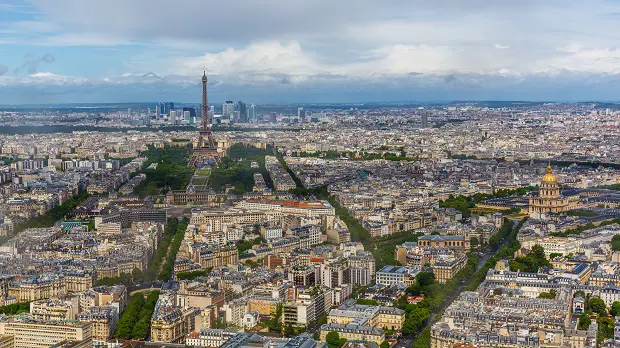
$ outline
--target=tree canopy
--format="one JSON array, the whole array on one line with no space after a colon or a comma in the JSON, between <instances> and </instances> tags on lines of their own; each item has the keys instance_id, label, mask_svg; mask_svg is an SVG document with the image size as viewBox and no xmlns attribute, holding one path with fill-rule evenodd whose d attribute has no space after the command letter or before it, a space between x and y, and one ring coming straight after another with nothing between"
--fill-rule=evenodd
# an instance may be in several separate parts
<instances>
[{"instance_id":1,"label":"tree canopy","mask_svg":"<svg viewBox=\"0 0 620 348\"><path fill-rule=\"evenodd\" d=\"M328 348L340 348L346 343L346 339L342 338L341 339L339 335L337 332L331 331L326 336L326 341Z\"/></svg>"}]
</instances>

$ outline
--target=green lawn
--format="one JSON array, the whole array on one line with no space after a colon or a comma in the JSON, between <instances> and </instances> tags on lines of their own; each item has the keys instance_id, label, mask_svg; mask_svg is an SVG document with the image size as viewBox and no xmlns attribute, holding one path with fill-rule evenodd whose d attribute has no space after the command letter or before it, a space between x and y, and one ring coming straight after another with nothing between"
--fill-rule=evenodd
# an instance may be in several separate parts
<instances>
[{"instance_id":1,"label":"green lawn","mask_svg":"<svg viewBox=\"0 0 620 348\"><path fill-rule=\"evenodd\" d=\"M136 187L136 191L141 197L164 194L169 190L181 190L186 188L193 173L192 168L188 167L188 163L190 154L190 147L165 146L164 148L156 148L149 145L149 149L144 154L148 159L145 167L149 166L152 162L158 164L156 169L149 169L143 170L147 177L145 181Z\"/></svg>"},{"instance_id":2,"label":"green lawn","mask_svg":"<svg viewBox=\"0 0 620 348\"><path fill-rule=\"evenodd\" d=\"M241 144L234 144L229 150L228 155L222 159L220 164L216 167L212 168L209 180L209 186L216 192L223 192L226 186L230 185L235 187L234 193L243 193L252 191L254 183L253 177L254 173L265 173L264 161L266 152L265 150L251 146L245 146ZM258 168L251 168L252 161L258 163Z\"/></svg>"}]
</instances>

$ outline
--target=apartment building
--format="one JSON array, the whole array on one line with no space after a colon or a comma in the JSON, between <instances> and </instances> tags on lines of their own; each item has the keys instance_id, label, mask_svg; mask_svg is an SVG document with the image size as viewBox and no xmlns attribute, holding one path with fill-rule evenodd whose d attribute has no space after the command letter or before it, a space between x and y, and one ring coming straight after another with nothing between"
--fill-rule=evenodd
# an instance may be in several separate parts
<instances>
[{"instance_id":1,"label":"apartment building","mask_svg":"<svg viewBox=\"0 0 620 348\"><path fill-rule=\"evenodd\" d=\"M79 341L85 343L80 347L92 347L92 332L90 323L66 321L44 321L26 318L22 317L18 318L14 317L5 318L0 321L0 336L13 336L13 348L46 348L63 341Z\"/></svg>"}]
</instances>

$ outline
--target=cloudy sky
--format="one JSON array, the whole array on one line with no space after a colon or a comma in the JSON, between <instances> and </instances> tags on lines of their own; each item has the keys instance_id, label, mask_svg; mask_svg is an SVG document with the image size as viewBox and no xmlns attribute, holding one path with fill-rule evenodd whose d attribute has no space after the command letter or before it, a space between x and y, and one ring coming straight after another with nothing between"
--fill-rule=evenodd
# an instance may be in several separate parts
<instances>
[{"instance_id":1,"label":"cloudy sky","mask_svg":"<svg viewBox=\"0 0 620 348\"><path fill-rule=\"evenodd\" d=\"M210 100L216 103L228 99L253 101L257 103L395 101L508 100L620 100L620 1L586 0L179 0L1 0L0 5L0 104L91 102L163 101L200 102L200 78L205 68L209 76Z\"/></svg>"}]
</instances>

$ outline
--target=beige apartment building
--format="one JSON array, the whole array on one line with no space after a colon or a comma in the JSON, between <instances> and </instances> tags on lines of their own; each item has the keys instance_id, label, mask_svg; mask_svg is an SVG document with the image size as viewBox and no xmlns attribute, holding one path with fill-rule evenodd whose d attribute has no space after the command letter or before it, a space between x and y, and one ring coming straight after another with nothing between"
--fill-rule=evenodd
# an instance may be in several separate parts
<instances>
[{"instance_id":1,"label":"beige apartment building","mask_svg":"<svg viewBox=\"0 0 620 348\"><path fill-rule=\"evenodd\" d=\"M90 323L76 322L50 322L34 320L26 320L11 318L0 323L0 336L8 335L13 337L13 348L46 348L63 341L80 341L85 343L82 347L92 347L92 335Z\"/></svg>"}]
</instances>

